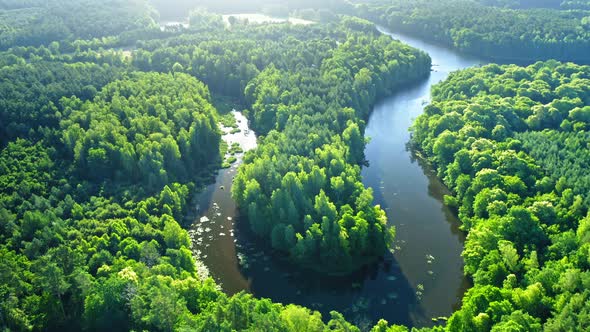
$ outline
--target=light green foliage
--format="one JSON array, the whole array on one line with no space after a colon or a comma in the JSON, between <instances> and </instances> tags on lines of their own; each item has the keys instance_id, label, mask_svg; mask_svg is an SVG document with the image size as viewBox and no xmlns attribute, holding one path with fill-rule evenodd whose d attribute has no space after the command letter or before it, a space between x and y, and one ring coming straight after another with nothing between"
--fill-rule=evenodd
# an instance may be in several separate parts
<instances>
[{"instance_id":1,"label":"light green foliage","mask_svg":"<svg viewBox=\"0 0 590 332\"><path fill-rule=\"evenodd\" d=\"M74 160L77 170L82 177L94 180L113 179L120 181L143 181L147 190L157 190L170 181L186 181L191 171L203 169L213 162L218 161L220 135L209 100L209 93L206 87L199 82L185 74L137 74L129 80L119 81L109 84L91 101L81 102L78 98L63 99L61 103L65 119L60 123L63 133L62 139Z\"/></svg>"},{"instance_id":2,"label":"light green foliage","mask_svg":"<svg viewBox=\"0 0 590 332\"><path fill-rule=\"evenodd\" d=\"M585 109L590 102L587 86L590 75L589 67L548 61L526 67L490 65L454 73L444 82L433 88L433 102L415 122L413 141L435 165L438 173L454 193L453 203L457 205L464 229L469 231L463 254L466 274L473 277L475 285L464 297L462 308L451 317L447 326L448 331L526 331L584 329L582 321L588 314L579 302L586 292L581 285L589 276L587 233L588 198Z\"/></svg>"}]
</instances>

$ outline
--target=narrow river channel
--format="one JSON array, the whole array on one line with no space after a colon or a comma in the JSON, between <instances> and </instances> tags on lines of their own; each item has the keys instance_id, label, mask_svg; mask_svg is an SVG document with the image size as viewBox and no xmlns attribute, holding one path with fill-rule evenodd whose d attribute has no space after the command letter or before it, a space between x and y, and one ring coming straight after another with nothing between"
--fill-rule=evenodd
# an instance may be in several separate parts
<instances>
[{"instance_id":1,"label":"narrow river channel","mask_svg":"<svg viewBox=\"0 0 590 332\"><path fill-rule=\"evenodd\" d=\"M243 291L278 302L300 304L320 311L328 319L330 310L336 310L344 314L347 319L361 326L370 326L382 318L392 323L413 326L432 326L434 317L449 316L459 304L463 293L469 285L463 275L462 251L464 236L458 229L458 220L441 202L447 191L428 166L419 161L407 147L410 137L409 129L414 119L421 114L425 105L429 102L431 86L446 78L450 72L485 63L485 61L460 55L453 51L379 28L381 32L430 54L433 61L433 71L428 79L378 103L369 119L366 134L371 140L366 149L366 156L370 165L363 169L364 184L374 189L376 203L386 209L391 224L396 226L397 231L395 252L373 267L346 277L326 277L293 268L280 257L274 256L270 248L254 239L239 218L235 204L231 198L231 182L242 157L230 168L219 171L215 183L206 188L200 196L196 207L198 216L190 230L194 250L224 291L230 294ZM235 112L241 131L223 136L230 143L239 142L244 150L254 148L256 143L254 133L248 129L246 120L241 113Z\"/></svg>"},{"instance_id":2,"label":"narrow river channel","mask_svg":"<svg viewBox=\"0 0 590 332\"><path fill-rule=\"evenodd\" d=\"M463 274L463 261L461 255L465 238L458 228L459 222L454 214L442 204L443 196L450 193L436 176L429 166L417 158L407 144L410 140L410 127L430 101L430 90L433 85L443 80L453 71L484 64L484 60L458 54L452 50L427 43L417 39L390 32L386 29L379 27L380 31L409 45L427 52L432 58L433 70L427 80L387 98L376 105L370 117L366 131L366 136L372 138L365 151L369 166L362 171L365 186L373 187L376 203L386 209L390 222L396 226L396 250L394 256L405 278L411 287L422 293L419 305L421 310L411 313L414 324L419 325L425 324L420 315L428 318L449 315L458 304L465 290L469 285Z\"/></svg>"}]
</instances>

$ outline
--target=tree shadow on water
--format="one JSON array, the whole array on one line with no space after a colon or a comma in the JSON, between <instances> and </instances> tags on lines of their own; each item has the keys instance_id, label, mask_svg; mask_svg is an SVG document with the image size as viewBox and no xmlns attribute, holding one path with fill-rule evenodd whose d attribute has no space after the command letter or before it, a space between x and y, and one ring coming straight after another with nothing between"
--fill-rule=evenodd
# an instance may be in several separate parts
<instances>
[{"instance_id":1,"label":"tree shadow on water","mask_svg":"<svg viewBox=\"0 0 590 332\"><path fill-rule=\"evenodd\" d=\"M250 283L250 290L256 297L269 298L276 302L302 305L322 313L325 320L329 319L331 311L337 311L343 314L346 319L367 331L381 319L385 319L391 324L402 324L413 327L418 320L421 327L428 318L424 317L416 291L405 277L393 255L389 252L375 264L369 265L347 276L326 276L312 271L299 268L290 263L283 254L275 252L268 244L257 239L250 230L246 220L240 220L236 225L236 231L238 251L242 257L241 270Z\"/></svg>"}]
</instances>

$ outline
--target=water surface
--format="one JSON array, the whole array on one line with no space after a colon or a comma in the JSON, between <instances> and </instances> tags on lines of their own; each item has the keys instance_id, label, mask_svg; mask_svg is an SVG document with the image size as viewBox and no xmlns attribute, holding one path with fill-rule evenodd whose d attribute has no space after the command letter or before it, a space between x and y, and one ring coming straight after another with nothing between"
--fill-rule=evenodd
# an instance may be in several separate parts
<instances>
[{"instance_id":1,"label":"water surface","mask_svg":"<svg viewBox=\"0 0 590 332\"><path fill-rule=\"evenodd\" d=\"M229 18L232 17L236 18L239 21L246 21L246 20L250 23L260 24L265 23L283 23L288 22L295 25L307 25L314 24L314 22L307 20L298 18L288 17L284 17L284 18L265 15L265 14L254 13L246 14L243 13L239 14L232 14L222 15L223 20L227 24L229 24Z\"/></svg>"},{"instance_id":2,"label":"water surface","mask_svg":"<svg viewBox=\"0 0 590 332\"><path fill-rule=\"evenodd\" d=\"M228 168L220 170L215 179L215 183L208 186L199 195L194 207L196 213L198 217L192 224L189 230L189 234L192 240L194 254L209 270L213 277L230 293L249 289L249 282L243 275L238 264L236 245L237 241L234 226L239 215L234 201L231 197L231 185L237 169L243 158L244 153L238 153L234 155L237 160ZM256 135L248 128L248 121L242 113L234 111L233 113L237 123L239 131L233 132L231 127L222 127L224 141L231 147L233 143L239 143L241 148L245 152L256 147Z\"/></svg>"},{"instance_id":3,"label":"water surface","mask_svg":"<svg viewBox=\"0 0 590 332\"><path fill-rule=\"evenodd\" d=\"M171 31L187 29L191 26L190 25L187 21L160 21L159 26L160 24L160 30L163 31L171 30Z\"/></svg>"},{"instance_id":4,"label":"water surface","mask_svg":"<svg viewBox=\"0 0 590 332\"><path fill-rule=\"evenodd\" d=\"M401 91L377 104L369 119L365 134L372 139L367 146L365 153L370 166L363 169L364 184L373 188L376 202L386 210L390 223L396 226L396 250L394 254L395 259L399 264L405 278L413 289L423 288L419 313L428 317L448 316L459 302L468 283L463 277L463 261L461 257L465 236L458 228L459 222L454 214L442 204L443 195L450 194L428 165L416 158L414 152L407 146L410 139L409 129L417 116L421 115L424 108L430 101L430 90L433 85L443 80L453 71L483 64L482 60L461 55L454 51L399 34L392 33L383 28L378 28L381 32L428 53L432 57L433 66L431 74L427 80ZM421 325L425 322L419 317L415 317L415 323Z\"/></svg>"}]
</instances>

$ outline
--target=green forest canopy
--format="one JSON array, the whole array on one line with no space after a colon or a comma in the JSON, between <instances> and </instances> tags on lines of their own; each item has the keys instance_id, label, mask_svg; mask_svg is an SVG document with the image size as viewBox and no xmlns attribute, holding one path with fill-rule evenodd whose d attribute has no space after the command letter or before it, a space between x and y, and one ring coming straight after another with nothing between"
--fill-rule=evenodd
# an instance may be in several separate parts
<instances>
[{"instance_id":1,"label":"green forest canopy","mask_svg":"<svg viewBox=\"0 0 590 332\"><path fill-rule=\"evenodd\" d=\"M107 1L85 0L29 0L25 1L3 0L0 3L0 50L4 50L13 46L35 46L46 45L52 41L99 38L153 27L158 14L152 10L147 0L111 0Z\"/></svg>"},{"instance_id":2,"label":"green forest canopy","mask_svg":"<svg viewBox=\"0 0 590 332\"><path fill-rule=\"evenodd\" d=\"M582 331L588 329L590 268L590 247L588 205L588 172L580 167L588 162L587 149L590 142L585 134L590 118L586 116L590 102L590 67L549 61L537 63L528 67L490 65L456 72L446 81L433 88L433 102L415 122L413 140L436 167L438 174L454 193L446 198L446 203L457 208L464 229L469 232L463 253L466 274L472 277L475 285L463 298L463 307L448 320L447 331L485 330L502 331L510 327L520 331Z\"/></svg>"},{"instance_id":3,"label":"green forest canopy","mask_svg":"<svg viewBox=\"0 0 590 332\"><path fill-rule=\"evenodd\" d=\"M260 136L259 147L246 156L232 191L242 211L248 215L252 230L292 259L292 263L329 273L346 273L380 256L390 245L394 230L387 227L384 210L372 204L372 193L359 181L364 158L364 122L376 100L428 75L430 60L426 54L379 35L371 23L346 16L335 23L300 27L288 25L224 27L217 15L194 14L191 29L162 32L155 24L156 15L145 1L126 2L113 17L113 2L54 1L49 12L42 1L0 1L1 32L0 74L3 93L0 98L0 327L7 330L210 330L359 331L335 311L326 324L319 313L294 305L280 305L244 294L226 296L204 273L191 254L188 233L179 226L189 200L206 175L221 166L219 120L208 91L237 98L248 107L247 116ZM446 326L420 330L551 331L589 329L590 229L587 163L590 71L586 66L547 61L527 67L489 65L456 73L433 89L433 103L415 123L413 142L423 151L453 193L445 202L456 209L469 236L464 250L465 271L475 282ZM552 12L503 9L525 7L526 1L481 8L480 35L489 32L501 53L510 39L495 39L494 26L484 12L525 15L516 30ZM574 56L587 40L572 15L587 14L567 11L575 3L567 1L553 19L574 29L573 54L547 48L545 53L521 53L528 57ZM372 331L408 331L381 321ZM358 7L358 14L371 18L376 7ZM332 11L351 9L338 3L327 3ZM112 48L132 44L132 52ZM551 47L536 37L531 43ZM428 22L438 22L434 11ZM384 21L394 16L374 17Z\"/></svg>"}]
</instances>

